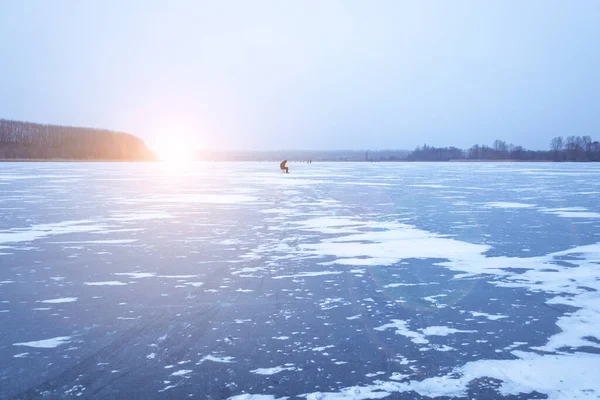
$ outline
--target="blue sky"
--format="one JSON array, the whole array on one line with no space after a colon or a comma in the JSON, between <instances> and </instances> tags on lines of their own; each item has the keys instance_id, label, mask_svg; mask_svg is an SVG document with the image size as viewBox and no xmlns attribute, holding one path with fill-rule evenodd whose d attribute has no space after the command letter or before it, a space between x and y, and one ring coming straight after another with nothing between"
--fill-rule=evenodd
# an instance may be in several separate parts
<instances>
[{"instance_id":1,"label":"blue sky","mask_svg":"<svg viewBox=\"0 0 600 400\"><path fill-rule=\"evenodd\" d=\"M150 1L0 0L0 118L107 128L131 132L153 143L160 138L177 136L202 149L317 149L412 148L421 143L467 147L476 142L489 144L498 138L533 148L546 148L554 135L590 135L600 140L600 2L596 0L560 1L332 1Z\"/></svg>"}]
</instances>

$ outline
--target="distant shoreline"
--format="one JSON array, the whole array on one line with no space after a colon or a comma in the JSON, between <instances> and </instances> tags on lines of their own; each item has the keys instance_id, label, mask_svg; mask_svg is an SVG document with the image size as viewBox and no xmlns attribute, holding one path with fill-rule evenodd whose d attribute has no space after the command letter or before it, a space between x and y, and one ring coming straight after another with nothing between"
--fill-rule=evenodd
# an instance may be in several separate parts
<instances>
[{"instance_id":1,"label":"distant shoreline","mask_svg":"<svg viewBox=\"0 0 600 400\"><path fill-rule=\"evenodd\" d=\"M564 163L569 161L537 160L522 160L506 159L502 160L462 159L453 159L446 161L429 161L417 160L413 161L403 160L379 160L375 161L345 160L313 160L313 163L363 163L367 164L378 163L445 163L449 162L454 163ZM29 162L33 163L40 162L83 163L160 163L160 160L126 160L104 159L20 159L0 158L0 163L25 163ZM278 162L271 160L193 160L189 162L226 163L245 163L243 162L267 163ZM295 160L290 160L289 163L306 163L305 161Z\"/></svg>"},{"instance_id":2,"label":"distant shoreline","mask_svg":"<svg viewBox=\"0 0 600 400\"><path fill-rule=\"evenodd\" d=\"M543 160L528 160L506 159L492 159L488 160L482 159L451 159L446 162L462 162L471 163L476 162L474 163L481 162L505 162L524 163L522 162L531 163L560 163L565 161ZM443 160L439 162L444 162Z\"/></svg>"},{"instance_id":3,"label":"distant shoreline","mask_svg":"<svg viewBox=\"0 0 600 400\"><path fill-rule=\"evenodd\" d=\"M18 163L27 162L149 162L147 163L161 162L158 160L127 160L105 159L48 159L50 158L44 159L20 159L0 158L0 163L13 162L20 162Z\"/></svg>"}]
</instances>

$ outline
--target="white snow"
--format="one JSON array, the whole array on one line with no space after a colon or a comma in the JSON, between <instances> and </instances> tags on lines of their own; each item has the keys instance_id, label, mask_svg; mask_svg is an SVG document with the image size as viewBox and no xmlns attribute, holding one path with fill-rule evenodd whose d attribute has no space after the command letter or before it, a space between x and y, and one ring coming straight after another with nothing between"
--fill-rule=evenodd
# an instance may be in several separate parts
<instances>
[{"instance_id":1,"label":"white snow","mask_svg":"<svg viewBox=\"0 0 600 400\"><path fill-rule=\"evenodd\" d=\"M113 273L113 275L122 276L126 276L133 279L138 279L154 277L156 276L156 273L142 272L129 272L127 273Z\"/></svg>"},{"instance_id":2,"label":"white snow","mask_svg":"<svg viewBox=\"0 0 600 400\"><path fill-rule=\"evenodd\" d=\"M200 287L204 285L204 283L202 282L186 282L183 284L195 287Z\"/></svg>"},{"instance_id":3,"label":"white snow","mask_svg":"<svg viewBox=\"0 0 600 400\"><path fill-rule=\"evenodd\" d=\"M79 299L76 297L68 297L64 298L60 298L45 300L39 301L42 303L54 304L65 303L75 302Z\"/></svg>"},{"instance_id":4,"label":"white snow","mask_svg":"<svg viewBox=\"0 0 600 400\"><path fill-rule=\"evenodd\" d=\"M7 243L12 243L29 242L55 235L74 233L82 233L100 231L105 229L105 225L98 224L90 220L77 220L75 221L66 221L54 223L33 225L27 228L16 228L0 231L0 244Z\"/></svg>"},{"instance_id":5,"label":"white snow","mask_svg":"<svg viewBox=\"0 0 600 400\"><path fill-rule=\"evenodd\" d=\"M105 240L100 240L78 241L71 241L55 242L51 242L49 243L60 244L126 244L133 243L138 241L138 239L109 239Z\"/></svg>"},{"instance_id":6,"label":"white snow","mask_svg":"<svg viewBox=\"0 0 600 400\"><path fill-rule=\"evenodd\" d=\"M410 339L413 343L418 344L425 344L429 343L424 334L418 332L412 331L408 328L408 322L404 320L393 319L390 323L374 328L374 330L381 331L388 329L396 329L395 333L406 337Z\"/></svg>"},{"instance_id":7,"label":"white snow","mask_svg":"<svg viewBox=\"0 0 600 400\"><path fill-rule=\"evenodd\" d=\"M472 333L478 331L472 330L461 330L448 327L444 326L431 326L420 330L427 336L446 336L450 334L461 333Z\"/></svg>"},{"instance_id":8,"label":"white snow","mask_svg":"<svg viewBox=\"0 0 600 400\"><path fill-rule=\"evenodd\" d=\"M127 283L119 281L99 281L97 282L86 282L82 283L85 285L92 286L118 286L127 285Z\"/></svg>"},{"instance_id":9,"label":"white snow","mask_svg":"<svg viewBox=\"0 0 600 400\"><path fill-rule=\"evenodd\" d=\"M184 369L176 371L172 373L171 372L171 376L182 376L190 374L190 373L194 371L191 370Z\"/></svg>"},{"instance_id":10,"label":"white snow","mask_svg":"<svg viewBox=\"0 0 600 400\"><path fill-rule=\"evenodd\" d=\"M268 368L260 368L253 370L249 371L252 373L260 375L272 375L285 371L290 371L301 370L297 368L292 366L286 366L288 365L284 366L279 366Z\"/></svg>"},{"instance_id":11,"label":"white snow","mask_svg":"<svg viewBox=\"0 0 600 400\"><path fill-rule=\"evenodd\" d=\"M404 259L413 258L435 258L455 260L472 259L479 256L490 248L486 245L467 243L416 228L410 225L394 222L367 221L358 219L347 219L347 224L356 224L365 231L356 232L352 231L345 236L333 238L326 238L317 243L313 243L300 245L301 253L321 256L330 255L337 257L335 261L329 264L358 265L375 265L380 266L393 264ZM320 226L311 229L321 233ZM355 242L361 242L360 246Z\"/></svg>"},{"instance_id":12,"label":"white snow","mask_svg":"<svg viewBox=\"0 0 600 400\"><path fill-rule=\"evenodd\" d=\"M275 279L294 278L313 277L320 276L333 275L337 275L342 273L342 271L318 271L316 272L302 272L297 274L291 275L286 275L274 276L271 278Z\"/></svg>"},{"instance_id":13,"label":"white snow","mask_svg":"<svg viewBox=\"0 0 600 400\"><path fill-rule=\"evenodd\" d=\"M449 188L449 186L447 186L436 184L413 184L409 185L406 186L410 187L427 188Z\"/></svg>"},{"instance_id":14,"label":"white snow","mask_svg":"<svg viewBox=\"0 0 600 400\"><path fill-rule=\"evenodd\" d=\"M471 314L476 317L484 317L490 320L497 320L501 319L508 318L508 316L499 314L495 315L481 312L470 311Z\"/></svg>"},{"instance_id":15,"label":"white snow","mask_svg":"<svg viewBox=\"0 0 600 400\"><path fill-rule=\"evenodd\" d=\"M409 377L411 376L407 374L397 373L399 372L393 372L389 379L394 380L401 381Z\"/></svg>"},{"instance_id":16,"label":"white snow","mask_svg":"<svg viewBox=\"0 0 600 400\"><path fill-rule=\"evenodd\" d=\"M393 288L407 286L412 286L427 285L430 283L391 283L393 284L389 284L382 286L385 288Z\"/></svg>"},{"instance_id":17,"label":"white snow","mask_svg":"<svg viewBox=\"0 0 600 400\"><path fill-rule=\"evenodd\" d=\"M514 208L530 208L535 207L535 204L522 203L516 202L488 202L490 203L485 203L487 206L497 208L513 209Z\"/></svg>"},{"instance_id":18,"label":"white snow","mask_svg":"<svg viewBox=\"0 0 600 400\"><path fill-rule=\"evenodd\" d=\"M468 363L462 367L457 368L448 375L429 378L419 381L415 380L407 382L389 382L379 381L371 385L346 387L337 392L316 392L305 395L307 399L332 400L361 398L366 399L387 397L391 394L414 391L422 396L433 397L463 397L467 395L468 384L475 379L486 377L502 380L499 391L502 396L524 394L536 391L546 394L550 400L597 399L599 394L597 380L597 355L586 353L577 353L573 356L567 355L543 355L514 351L512 354L520 358L511 360L483 360Z\"/></svg>"},{"instance_id":19,"label":"white snow","mask_svg":"<svg viewBox=\"0 0 600 400\"><path fill-rule=\"evenodd\" d=\"M140 203L170 203L174 204L197 203L231 204L237 204L245 202L253 202L258 200L256 197L248 195L238 194L219 194L197 193L195 194L186 194L168 195L138 198L131 198L123 201L123 203L131 204Z\"/></svg>"},{"instance_id":20,"label":"white snow","mask_svg":"<svg viewBox=\"0 0 600 400\"><path fill-rule=\"evenodd\" d=\"M218 362L219 363L230 363L234 362L235 357L227 356L222 356L222 357L210 355L205 355L198 363L198 364L202 363L206 361Z\"/></svg>"},{"instance_id":21,"label":"white snow","mask_svg":"<svg viewBox=\"0 0 600 400\"><path fill-rule=\"evenodd\" d=\"M258 394L242 394L240 395L236 395L228 398L227 400L284 400L288 399L288 397L284 397L278 398L272 395Z\"/></svg>"},{"instance_id":22,"label":"white snow","mask_svg":"<svg viewBox=\"0 0 600 400\"><path fill-rule=\"evenodd\" d=\"M375 328L374 329L378 331L383 331L389 329L395 329L395 333L406 337L416 344L428 344L429 340L425 336L446 336L450 334L461 333L471 333L477 331L471 330L461 330L444 326L432 326L418 329L420 332L410 330L408 327L408 321L396 319L392 319L392 322Z\"/></svg>"},{"instance_id":23,"label":"white snow","mask_svg":"<svg viewBox=\"0 0 600 400\"><path fill-rule=\"evenodd\" d=\"M562 218L600 218L600 213L598 212L589 211L585 208L579 207L569 207L565 208L541 208L540 211L549 214L555 215Z\"/></svg>"},{"instance_id":24,"label":"white snow","mask_svg":"<svg viewBox=\"0 0 600 400\"><path fill-rule=\"evenodd\" d=\"M54 348L59 346L70 342L72 338L71 336L64 336L62 337L58 337L29 342L17 343L12 344L15 346L24 346L38 348Z\"/></svg>"},{"instance_id":25,"label":"white snow","mask_svg":"<svg viewBox=\"0 0 600 400\"><path fill-rule=\"evenodd\" d=\"M332 345L325 345L327 346L317 347L313 348L312 351L318 352L322 352L327 349L336 347Z\"/></svg>"}]
</instances>

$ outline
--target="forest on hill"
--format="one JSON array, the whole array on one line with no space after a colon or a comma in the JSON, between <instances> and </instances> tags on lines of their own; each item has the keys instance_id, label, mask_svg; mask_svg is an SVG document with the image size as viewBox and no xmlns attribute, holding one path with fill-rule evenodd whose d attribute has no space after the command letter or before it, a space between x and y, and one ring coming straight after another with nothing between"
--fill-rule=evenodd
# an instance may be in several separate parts
<instances>
[{"instance_id":1,"label":"forest on hill","mask_svg":"<svg viewBox=\"0 0 600 400\"><path fill-rule=\"evenodd\" d=\"M418 147L406 157L406 161L421 161L496 160L531 161L557 161L596 162L600 161L600 142L592 140L591 136L570 136L565 139L561 136L553 138L550 142L548 150L529 150L517 145L508 144L504 141L496 140L492 146L480 145L475 145L466 150L454 147L436 147L425 145Z\"/></svg>"},{"instance_id":2,"label":"forest on hill","mask_svg":"<svg viewBox=\"0 0 600 400\"><path fill-rule=\"evenodd\" d=\"M156 160L156 155L148 149L142 140L131 134L101 129L87 128L42 124L28 122L0 119L0 159L34 159L49 160L53 159L72 160L100 160L123 161L147 161Z\"/></svg>"}]
</instances>

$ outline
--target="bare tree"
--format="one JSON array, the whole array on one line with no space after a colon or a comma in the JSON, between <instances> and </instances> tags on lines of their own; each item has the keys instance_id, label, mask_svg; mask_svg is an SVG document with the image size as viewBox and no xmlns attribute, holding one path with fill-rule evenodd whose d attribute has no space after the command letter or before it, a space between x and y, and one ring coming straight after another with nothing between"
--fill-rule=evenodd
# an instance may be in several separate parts
<instances>
[{"instance_id":1,"label":"bare tree","mask_svg":"<svg viewBox=\"0 0 600 400\"><path fill-rule=\"evenodd\" d=\"M553 153L554 162L555 161L559 161L564 160L564 158L561 153L562 153L564 145L564 141L562 137L563 136L557 136L552 139L550 143L550 148Z\"/></svg>"}]
</instances>

